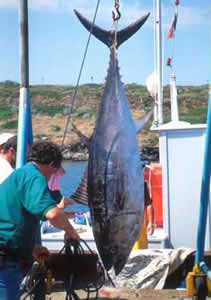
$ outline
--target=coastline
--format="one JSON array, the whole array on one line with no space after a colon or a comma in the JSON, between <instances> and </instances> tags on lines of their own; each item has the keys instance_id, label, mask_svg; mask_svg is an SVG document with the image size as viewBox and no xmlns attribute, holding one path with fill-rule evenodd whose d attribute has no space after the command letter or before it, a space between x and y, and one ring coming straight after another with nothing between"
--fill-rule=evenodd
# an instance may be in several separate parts
<instances>
[{"instance_id":1,"label":"coastline","mask_svg":"<svg viewBox=\"0 0 211 300\"><path fill-rule=\"evenodd\" d=\"M73 143L75 144L62 146L61 147L63 158L64 160L79 161L87 161L89 157L88 148L80 143ZM147 146L149 147L144 147L140 153L140 159L143 161L150 161L155 162L159 161L159 151L158 147L151 147Z\"/></svg>"}]
</instances>

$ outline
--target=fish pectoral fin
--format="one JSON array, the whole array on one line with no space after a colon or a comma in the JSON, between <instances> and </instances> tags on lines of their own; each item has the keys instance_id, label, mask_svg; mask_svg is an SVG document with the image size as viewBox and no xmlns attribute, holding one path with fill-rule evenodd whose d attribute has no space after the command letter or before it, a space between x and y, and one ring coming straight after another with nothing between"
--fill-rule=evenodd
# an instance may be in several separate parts
<instances>
[{"instance_id":1,"label":"fish pectoral fin","mask_svg":"<svg viewBox=\"0 0 211 300\"><path fill-rule=\"evenodd\" d=\"M88 194L87 190L88 184L88 168L86 168L83 176L79 186L78 186L76 190L70 197L77 203L81 204L88 205Z\"/></svg>"},{"instance_id":2,"label":"fish pectoral fin","mask_svg":"<svg viewBox=\"0 0 211 300\"><path fill-rule=\"evenodd\" d=\"M146 114L144 118L138 121L135 121L136 131L138 134L140 130L143 129L143 128L150 119L152 117L153 111L152 109L151 111Z\"/></svg>"},{"instance_id":3,"label":"fish pectoral fin","mask_svg":"<svg viewBox=\"0 0 211 300\"><path fill-rule=\"evenodd\" d=\"M86 145L88 148L89 146L90 141L88 137L87 137L79 130L78 130L76 126L72 123L71 126L72 124L72 129L74 133L76 133L80 139L81 143Z\"/></svg>"}]
</instances>

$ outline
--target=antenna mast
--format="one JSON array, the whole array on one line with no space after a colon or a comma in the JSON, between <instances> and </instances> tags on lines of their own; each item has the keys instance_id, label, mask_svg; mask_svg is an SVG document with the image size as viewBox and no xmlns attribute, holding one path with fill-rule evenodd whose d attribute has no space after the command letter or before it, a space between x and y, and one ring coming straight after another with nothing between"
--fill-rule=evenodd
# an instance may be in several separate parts
<instances>
[{"instance_id":1,"label":"antenna mast","mask_svg":"<svg viewBox=\"0 0 211 300\"><path fill-rule=\"evenodd\" d=\"M158 125L159 125L163 124L163 84L162 65L162 32L161 27L162 23L161 20L162 16L161 11L161 0L156 0L156 58L157 62L156 65L157 71L156 69L157 79L157 94L158 114Z\"/></svg>"}]
</instances>

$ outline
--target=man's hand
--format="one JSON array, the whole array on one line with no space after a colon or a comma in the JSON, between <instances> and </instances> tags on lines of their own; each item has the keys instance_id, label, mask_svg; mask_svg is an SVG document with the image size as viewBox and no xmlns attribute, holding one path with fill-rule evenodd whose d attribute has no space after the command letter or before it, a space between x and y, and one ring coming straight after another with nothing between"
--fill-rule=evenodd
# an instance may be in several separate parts
<instances>
[{"instance_id":1,"label":"man's hand","mask_svg":"<svg viewBox=\"0 0 211 300\"><path fill-rule=\"evenodd\" d=\"M39 260L40 257L48 257L50 254L49 250L45 247L38 245L37 244L34 248L33 253L33 255L32 253L34 259L37 260Z\"/></svg>"},{"instance_id":2,"label":"man's hand","mask_svg":"<svg viewBox=\"0 0 211 300\"><path fill-rule=\"evenodd\" d=\"M66 231L64 237L65 242L69 242L71 240L75 240L79 242L80 241L80 237L74 228L72 226L72 230L67 231L69 232Z\"/></svg>"},{"instance_id":3,"label":"man's hand","mask_svg":"<svg viewBox=\"0 0 211 300\"><path fill-rule=\"evenodd\" d=\"M152 235L154 232L155 226L156 225L151 222L149 222L147 226L147 231L149 235Z\"/></svg>"},{"instance_id":4,"label":"man's hand","mask_svg":"<svg viewBox=\"0 0 211 300\"><path fill-rule=\"evenodd\" d=\"M45 216L50 222L53 226L61 229L65 231L65 240L69 240L72 239L78 241L80 240L80 238L78 234L73 227L69 221L68 218L62 210L57 207L55 207L48 210Z\"/></svg>"},{"instance_id":5,"label":"man's hand","mask_svg":"<svg viewBox=\"0 0 211 300\"><path fill-rule=\"evenodd\" d=\"M68 205L72 205L76 203L75 202L71 197L68 197L64 196L64 198L63 196L61 200L57 205L57 207L60 209L65 209Z\"/></svg>"}]
</instances>

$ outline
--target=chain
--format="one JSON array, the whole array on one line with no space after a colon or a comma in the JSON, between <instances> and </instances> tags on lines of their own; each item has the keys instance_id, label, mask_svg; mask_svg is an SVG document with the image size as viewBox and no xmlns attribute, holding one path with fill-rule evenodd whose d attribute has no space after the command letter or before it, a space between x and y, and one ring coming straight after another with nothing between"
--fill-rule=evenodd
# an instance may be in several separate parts
<instances>
[{"instance_id":1,"label":"chain","mask_svg":"<svg viewBox=\"0 0 211 300\"><path fill-rule=\"evenodd\" d=\"M121 14L119 10L120 4L119 5L119 0L115 0L114 6L115 10L115 13L113 9L112 11L113 27L114 29L113 34L114 34L113 38L113 42L111 48L116 48L117 44L117 39L118 23L119 18L120 20Z\"/></svg>"}]
</instances>

